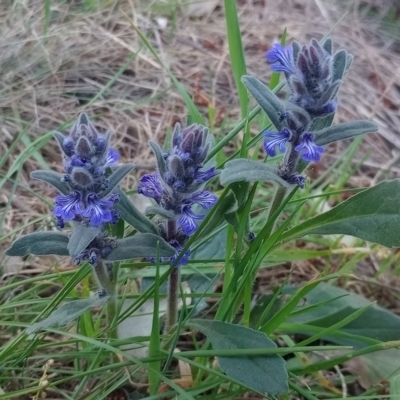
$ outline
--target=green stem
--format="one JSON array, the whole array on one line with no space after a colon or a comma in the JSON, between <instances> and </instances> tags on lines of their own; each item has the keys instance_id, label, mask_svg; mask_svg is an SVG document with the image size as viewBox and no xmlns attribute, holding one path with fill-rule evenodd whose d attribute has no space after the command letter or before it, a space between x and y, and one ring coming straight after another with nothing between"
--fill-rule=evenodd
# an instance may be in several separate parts
<instances>
[{"instance_id":1,"label":"green stem","mask_svg":"<svg viewBox=\"0 0 400 400\"><path fill-rule=\"evenodd\" d=\"M173 328L176 324L178 319L178 303L180 280L180 270L178 267L174 267L169 277L168 286L167 309L167 314L166 327L165 332L170 333Z\"/></svg>"},{"instance_id":2,"label":"green stem","mask_svg":"<svg viewBox=\"0 0 400 400\"><path fill-rule=\"evenodd\" d=\"M277 210L281 204L285 197L287 192L287 188L282 186L279 186L276 191L269 210L268 215L267 222L271 217ZM275 225L271 224L269 229L265 232L265 236L264 234L265 239L268 239L273 230L274 226Z\"/></svg>"},{"instance_id":3,"label":"green stem","mask_svg":"<svg viewBox=\"0 0 400 400\"><path fill-rule=\"evenodd\" d=\"M116 286L118 269L118 265L113 265L112 277L106 265L100 260L94 268L94 270L100 286L106 291L109 297L109 301L107 303L107 318L108 326L111 327L110 332L110 339L118 339L117 330L116 320L117 316L117 307Z\"/></svg>"}]
</instances>

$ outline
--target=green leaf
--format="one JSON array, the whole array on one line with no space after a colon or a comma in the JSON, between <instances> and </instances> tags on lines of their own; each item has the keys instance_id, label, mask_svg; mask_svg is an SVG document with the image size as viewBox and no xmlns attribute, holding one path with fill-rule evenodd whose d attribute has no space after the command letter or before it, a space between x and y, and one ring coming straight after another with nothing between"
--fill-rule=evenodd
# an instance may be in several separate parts
<instances>
[{"instance_id":1,"label":"green leaf","mask_svg":"<svg viewBox=\"0 0 400 400\"><path fill-rule=\"evenodd\" d=\"M149 215L155 214L167 219L175 219L176 217L175 213L173 211L167 210L157 205L153 205L155 206L150 206L146 208L145 212L148 216Z\"/></svg>"},{"instance_id":2,"label":"green leaf","mask_svg":"<svg viewBox=\"0 0 400 400\"><path fill-rule=\"evenodd\" d=\"M68 235L60 232L36 232L21 237L12 243L11 247L7 249L5 254L9 256L24 256L28 254L43 255L48 255L52 254L56 255L65 256L69 256L68 247L69 240Z\"/></svg>"},{"instance_id":3,"label":"green leaf","mask_svg":"<svg viewBox=\"0 0 400 400\"><path fill-rule=\"evenodd\" d=\"M346 50L342 49L337 52L333 57L333 77L332 82L334 82L337 80L341 80L343 77L344 73L346 69L347 62L347 58L348 54Z\"/></svg>"},{"instance_id":4,"label":"green leaf","mask_svg":"<svg viewBox=\"0 0 400 400\"><path fill-rule=\"evenodd\" d=\"M281 240L285 241L303 236L309 234L317 234L328 235L337 234L354 236L370 242L378 243L387 247L400 247L400 211L399 207L400 201L400 180L396 179L391 181L384 181L373 187L365 190L357 194L335 207L329 211L309 220L286 232L282 235Z\"/></svg>"},{"instance_id":5,"label":"green leaf","mask_svg":"<svg viewBox=\"0 0 400 400\"><path fill-rule=\"evenodd\" d=\"M136 230L142 233L151 233L158 234L158 231L155 225L138 210L129 199L125 193L118 188L114 192L120 195L119 201L115 204L114 208L119 212L121 217L128 223L133 226Z\"/></svg>"},{"instance_id":6,"label":"green leaf","mask_svg":"<svg viewBox=\"0 0 400 400\"><path fill-rule=\"evenodd\" d=\"M225 257L226 247L227 228L224 228L208 240L201 245L194 251L192 252L191 257L192 260L204 260L221 259Z\"/></svg>"},{"instance_id":7,"label":"green leaf","mask_svg":"<svg viewBox=\"0 0 400 400\"><path fill-rule=\"evenodd\" d=\"M322 47L331 55L333 50L332 41L330 38L328 38L323 42Z\"/></svg>"},{"instance_id":8,"label":"green leaf","mask_svg":"<svg viewBox=\"0 0 400 400\"><path fill-rule=\"evenodd\" d=\"M89 298L74 301L67 303L63 305L52 313L45 319L32 325L26 329L26 334L31 334L36 332L40 330L45 330L49 328L59 326L63 326L71 322L77 318L85 312L92 309L101 307L109 300L109 296L103 296L96 294Z\"/></svg>"},{"instance_id":9,"label":"green leaf","mask_svg":"<svg viewBox=\"0 0 400 400\"><path fill-rule=\"evenodd\" d=\"M315 143L322 146L336 141L350 138L366 133L376 132L378 128L377 125L372 122L368 121L351 121L331 126L315 133Z\"/></svg>"},{"instance_id":10,"label":"green leaf","mask_svg":"<svg viewBox=\"0 0 400 400\"><path fill-rule=\"evenodd\" d=\"M288 390L288 377L283 358L277 355L271 356L244 356L218 357L221 368L228 376L250 387L254 390L274 395L282 394ZM191 327L197 329L206 335L210 341L214 349L218 350L223 349L232 350L232 355L236 349L276 348L276 344L265 335L265 334L243 326L217 321L195 319L189 320L187 324Z\"/></svg>"},{"instance_id":11,"label":"green leaf","mask_svg":"<svg viewBox=\"0 0 400 400\"><path fill-rule=\"evenodd\" d=\"M242 77L242 82L254 97L265 112L268 116L270 120L277 130L279 130L282 128L282 124L279 120L279 116L282 111L283 106L279 99L269 88L256 78L252 76L247 75Z\"/></svg>"},{"instance_id":12,"label":"green leaf","mask_svg":"<svg viewBox=\"0 0 400 400\"><path fill-rule=\"evenodd\" d=\"M159 244L159 252L162 257L172 257L177 251L160 237L160 236L149 233L144 233L117 240L117 247L104 259L111 261L118 261L131 259L133 258L152 257L156 256L158 242Z\"/></svg>"},{"instance_id":13,"label":"green leaf","mask_svg":"<svg viewBox=\"0 0 400 400\"><path fill-rule=\"evenodd\" d=\"M221 185L226 186L234 182L247 181L245 182L264 181L274 181L278 183L282 186L290 187L294 186L289 184L280 177L278 175L275 169L270 166L259 161L248 160L244 159L235 159L226 163L225 167L220 176L220 181Z\"/></svg>"},{"instance_id":14,"label":"green leaf","mask_svg":"<svg viewBox=\"0 0 400 400\"><path fill-rule=\"evenodd\" d=\"M397 369L397 372L394 376L390 378L390 392L393 400L397 400L400 399L400 375ZM396 360L397 364L399 363L400 357L400 350L397 350L393 355L393 351L392 353L390 349L385 352L390 353L389 356L394 362L393 358L396 357L395 362ZM395 366L399 367L399 365Z\"/></svg>"},{"instance_id":15,"label":"green leaf","mask_svg":"<svg viewBox=\"0 0 400 400\"><path fill-rule=\"evenodd\" d=\"M236 7L236 0L226 0L224 1L227 32L230 57L232 67L232 71L239 96L242 118L246 117L248 104L248 99L247 92L241 81L242 76L246 75L246 66L241 33L238 19L238 15Z\"/></svg>"},{"instance_id":16,"label":"green leaf","mask_svg":"<svg viewBox=\"0 0 400 400\"><path fill-rule=\"evenodd\" d=\"M68 185L61 181L63 177L63 175L54 171L46 170L36 170L38 171L33 171L30 175L32 178L43 181L47 182L58 190L63 194L66 195L70 193L70 189Z\"/></svg>"},{"instance_id":17,"label":"green leaf","mask_svg":"<svg viewBox=\"0 0 400 400\"><path fill-rule=\"evenodd\" d=\"M87 226L79 222L73 222L73 230L69 240L68 246L69 254L72 259L76 257L91 243L96 236L102 232L102 227L97 227Z\"/></svg>"},{"instance_id":18,"label":"green leaf","mask_svg":"<svg viewBox=\"0 0 400 400\"><path fill-rule=\"evenodd\" d=\"M344 73L345 75L351 66L354 59L354 56L350 54L347 54L346 63L346 65Z\"/></svg>"},{"instance_id":19,"label":"green leaf","mask_svg":"<svg viewBox=\"0 0 400 400\"><path fill-rule=\"evenodd\" d=\"M249 183L244 181L237 181L239 182L235 182L230 185L230 188L236 199L238 207L240 211L244 206L248 198L249 188Z\"/></svg>"},{"instance_id":20,"label":"green leaf","mask_svg":"<svg viewBox=\"0 0 400 400\"><path fill-rule=\"evenodd\" d=\"M371 302L362 296L352 293L340 288L325 283L321 283L303 296L302 308L309 308L308 312L299 313L287 319L285 323L305 324L304 331L298 333L308 333L306 326L315 326L323 328L327 328L340 322L361 308L368 307L364 312L355 319L337 331L353 335L352 338L331 335L323 338L342 345L349 345L358 348L365 347L367 343L357 339L357 337L364 337L385 342L398 339L400 328L400 317L389 311ZM295 292L299 288L290 286L283 289L283 293L288 294Z\"/></svg>"},{"instance_id":21,"label":"green leaf","mask_svg":"<svg viewBox=\"0 0 400 400\"><path fill-rule=\"evenodd\" d=\"M158 168L161 177L163 177L163 176L167 170L165 158L164 160L164 153L165 153L157 143L151 140L150 139L149 144L152 148L155 154Z\"/></svg>"},{"instance_id":22,"label":"green leaf","mask_svg":"<svg viewBox=\"0 0 400 400\"><path fill-rule=\"evenodd\" d=\"M125 165L118 166L111 175L108 179L109 179L109 184L107 188L101 193L101 197L105 197L106 196L113 191L113 190L125 176L133 170L134 166L133 164L123 164Z\"/></svg>"}]
</instances>

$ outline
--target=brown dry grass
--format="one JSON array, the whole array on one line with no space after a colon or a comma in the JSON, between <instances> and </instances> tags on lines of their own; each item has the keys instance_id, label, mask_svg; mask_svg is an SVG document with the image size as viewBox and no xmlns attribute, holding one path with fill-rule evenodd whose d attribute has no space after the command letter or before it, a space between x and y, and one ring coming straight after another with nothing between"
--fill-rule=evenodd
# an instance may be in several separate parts
<instances>
[{"instance_id":1,"label":"brown dry grass","mask_svg":"<svg viewBox=\"0 0 400 400\"><path fill-rule=\"evenodd\" d=\"M81 1L51 2L51 21L45 35L44 4L43 0L29 0L0 5L1 120L0 125L0 157L24 128L31 141L75 118L83 110L96 117L96 125L103 130L109 129L115 133L114 146L121 152L123 160L146 166L152 162L152 155L147 144L148 139L160 139L174 122L187 120L185 106L166 72L142 44L124 15L125 12L148 37L164 61L192 95L200 108L206 113L209 105L215 106L217 116L214 134L224 134L239 117L238 101L230 66L222 2L200 17L192 17L186 8L167 1L144 2L140 5L134 1L112 2L94 11L84 11ZM355 55L355 61L342 86L337 120L372 118L379 124L381 135L368 135L360 152L372 149L372 156L366 161L363 173L353 179L356 185L368 185L384 165L392 165L392 171L397 174L400 170L394 165L400 148L399 129L399 115L400 55L391 50L389 41L379 31L380 15L368 20L366 11L359 12L358 2L348 2L345 9L337 3L319 0L295 1L240 0L238 4L248 71L266 81L271 71L264 61L264 52L286 27L289 40L306 41L312 36L321 37L332 28L346 11L346 16L334 31L333 38L336 48L344 47ZM13 199L12 206L6 216L3 234L51 210L20 187ZM26 161L20 180L21 184L49 197L53 194L47 186L30 180L29 172L41 167L35 158ZM48 142L40 152L51 168L59 169L59 155L54 143ZM332 145L323 162L330 163L339 156L345 144ZM138 54L111 86L104 90L133 52ZM25 147L21 142L4 167L3 174ZM11 194L9 183L0 195L0 207L4 207ZM136 178L132 176L125 182L127 187L134 187ZM378 11L384 14L383 2L375 2Z\"/></svg>"}]
</instances>

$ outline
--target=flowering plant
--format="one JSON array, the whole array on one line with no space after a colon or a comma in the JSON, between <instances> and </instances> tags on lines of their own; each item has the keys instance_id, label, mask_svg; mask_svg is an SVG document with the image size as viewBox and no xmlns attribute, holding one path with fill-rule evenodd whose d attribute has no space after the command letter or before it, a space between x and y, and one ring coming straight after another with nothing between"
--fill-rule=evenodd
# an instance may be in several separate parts
<instances>
[{"instance_id":1,"label":"flowering plant","mask_svg":"<svg viewBox=\"0 0 400 400\"><path fill-rule=\"evenodd\" d=\"M383 310L354 295L345 307L336 309L337 301L350 293L325 283L347 275L341 272L330 274L325 270L306 284L296 287L287 285L288 276L272 293L256 296L252 290L258 271L292 259L309 259L309 253L330 257L341 252L325 248L316 250L287 248L286 244L308 235L348 235L387 247L400 247L398 202L400 190L400 181L384 181L371 188L362 188L358 193L325 212L315 212L313 200L340 194L344 189L311 193L313 185L307 171L308 163L317 163L324 157L329 143L376 131L376 125L368 120L332 124L334 115L340 105L340 87L353 59L344 49L333 53L332 40L326 38L320 41L313 39L303 46L294 41L290 45L274 44L265 56L275 74L284 74L284 83L268 87L257 78L244 73L246 68L233 58L236 82L244 111L250 106L245 87L259 104L215 144L203 118L187 94L185 98L194 123L184 128L179 124L174 125L169 147L150 141L157 163L156 170L141 177L137 189L138 194L152 199L152 205L141 214L119 186L123 178L133 170L133 164L124 164L111 144L111 133L101 134L85 114L81 114L67 135L55 133L63 161L64 174L53 171L34 171L31 176L50 184L58 191L53 212L56 223L48 230L29 234L16 239L6 253L10 256L45 255L50 254L68 257L79 267L67 289L82 278L85 268L94 272L99 288L93 296L66 303L42 320L27 327L26 334L69 323L86 311L106 305L108 321L106 331L97 330L87 341L87 358L101 371L133 367L127 375L135 374L139 368L147 367L150 398L159 398L165 390L162 380L180 397L195 398L237 398L250 390L265 398L316 398L302 381L303 375L315 377L315 371L332 368L349 359L375 351L400 346L395 340L400 324L400 319L392 314L390 321L396 328L382 335L363 330L357 335L345 329L365 312L371 320L378 320ZM140 335L134 321L130 325L128 339L119 337L115 329L139 310L147 311L148 301L152 305L150 331ZM305 353L338 348L325 345L309 346L322 340L356 349L346 354L312 362ZM209 339L205 342L191 331L193 350L173 352L183 329L201 331ZM169 378L172 358L188 365L190 381ZM190 304L181 286L181 279L194 271L197 282L190 288L199 301ZM143 276L152 281L150 288L131 295L127 280ZM165 329L160 329L161 287L168 280ZM206 307L204 300L220 276L222 281L221 293L211 293L216 299L215 306ZM142 359L124 348L127 343L148 347L149 357ZM227 157L223 150L243 130L241 148ZM255 115L262 115L259 134L251 138ZM6 363L15 362L10 355L19 343L15 340L5 352ZM123 357L110 363L101 357L102 351ZM212 314L214 318L193 318L200 310ZM275 93L286 84L286 98L282 101ZM311 204L312 213L298 214L305 203ZM292 366L290 354L300 352L300 356ZM258 157L258 146L262 142L265 158ZM98 358L93 358L94 345L99 346ZM120 262L129 272L119 273ZM309 337L300 340L294 333ZM182 91L182 87L176 79L175 85ZM179 296L183 305L179 314ZM122 295L119 284L127 290ZM218 164L213 159L217 154Z\"/></svg>"}]
</instances>

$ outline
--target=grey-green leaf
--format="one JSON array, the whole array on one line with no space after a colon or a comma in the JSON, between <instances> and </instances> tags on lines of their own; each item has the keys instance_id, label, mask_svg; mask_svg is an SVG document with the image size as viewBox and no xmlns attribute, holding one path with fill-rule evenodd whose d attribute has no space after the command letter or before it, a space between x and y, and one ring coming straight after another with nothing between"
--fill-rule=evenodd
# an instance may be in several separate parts
<instances>
[{"instance_id":1,"label":"grey-green leaf","mask_svg":"<svg viewBox=\"0 0 400 400\"><path fill-rule=\"evenodd\" d=\"M353 60L354 60L354 56L350 54L347 54L346 64L344 74L346 74L352 64Z\"/></svg>"},{"instance_id":2,"label":"grey-green leaf","mask_svg":"<svg viewBox=\"0 0 400 400\"><path fill-rule=\"evenodd\" d=\"M278 130L282 129L282 124L279 119L279 116L282 111L282 104L278 97L265 85L260 81L256 77L246 75L242 77L242 82L254 97L262 108L266 113L274 126Z\"/></svg>"},{"instance_id":3,"label":"grey-green leaf","mask_svg":"<svg viewBox=\"0 0 400 400\"><path fill-rule=\"evenodd\" d=\"M60 307L52 313L45 319L32 325L26 329L26 334L31 334L36 332L40 330L45 330L52 327L63 326L71 322L77 318L85 312L95 308L101 307L109 300L109 296L101 296L97 294L89 298L73 301L65 304Z\"/></svg>"},{"instance_id":4,"label":"grey-green leaf","mask_svg":"<svg viewBox=\"0 0 400 400\"><path fill-rule=\"evenodd\" d=\"M387 247L400 247L400 180L396 179L391 181L384 181L373 187L365 190L355 195L327 212L308 220L286 232L280 238L285 241L309 234L320 234L324 235L339 234L355 236L364 240L380 244Z\"/></svg>"},{"instance_id":5,"label":"grey-green leaf","mask_svg":"<svg viewBox=\"0 0 400 400\"><path fill-rule=\"evenodd\" d=\"M166 163L164 157L164 152L159 145L155 142L151 140L150 139L149 144L152 148L155 154L158 168L160 173L160 176L163 177L165 172L166 172Z\"/></svg>"},{"instance_id":6,"label":"grey-green leaf","mask_svg":"<svg viewBox=\"0 0 400 400\"><path fill-rule=\"evenodd\" d=\"M169 210L167 210L159 206L155 205L156 206L150 206L146 208L146 214L149 215L155 214L167 219L172 219L176 218L176 216L174 212Z\"/></svg>"},{"instance_id":7,"label":"grey-green leaf","mask_svg":"<svg viewBox=\"0 0 400 400\"><path fill-rule=\"evenodd\" d=\"M117 239L117 247L113 250L109 256L105 257L106 260L111 261L117 261L126 260L134 258L151 257L155 257L157 253L157 246L159 246L159 253L161 257L172 257L177 251L160 237L160 236L148 233L143 233L121 239Z\"/></svg>"},{"instance_id":8,"label":"grey-green leaf","mask_svg":"<svg viewBox=\"0 0 400 400\"><path fill-rule=\"evenodd\" d=\"M221 368L228 376L259 392L275 395L282 394L288 390L288 376L283 358L278 355L270 356L244 356L218 357ZM191 327L197 329L206 335L210 341L214 349L227 349L225 350L264 348L276 348L276 344L264 334L255 330L242 326L215 320L192 319L187 324Z\"/></svg>"},{"instance_id":9,"label":"grey-green leaf","mask_svg":"<svg viewBox=\"0 0 400 400\"><path fill-rule=\"evenodd\" d=\"M70 190L69 186L65 183L60 180L63 178L63 175L57 172L48 170L36 170L38 171L33 171L30 175L32 178L47 182L61 192L62 194L67 195L70 191Z\"/></svg>"},{"instance_id":10,"label":"grey-green leaf","mask_svg":"<svg viewBox=\"0 0 400 400\"><path fill-rule=\"evenodd\" d=\"M24 256L28 254L41 255L56 255L65 256L69 255L68 248L68 244L69 240L68 235L60 232L36 232L21 237L12 243L11 247L7 249L5 254L9 256Z\"/></svg>"},{"instance_id":11,"label":"grey-green leaf","mask_svg":"<svg viewBox=\"0 0 400 400\"><path fill-rule=\"evenodd\" d=\"M329 38L327 38L323 43L322 45L325 50L330 54L332 54L333 48L332 44L332 40Z\"/></svg>"},{"instance_id":12,"label":"grey-green leaf","mask_svg":"<svg viewBox=\"0 0 400 400\"><path fill-rule=\"evenodd\" d=\"M101 227L97 227L87 226L79 222L73 222L73 229L68 245L69 255L73 258L77 257L92 241L97 235L101 233L102 229Z\"/></svg>"},{"instance_id":13,"label":"grey-green leaf","mask_svg":"<svg viewBox=\"0 0 400 400\"><path fill-rule=\"evenodd\" d=\"M373 122L361 120L359 121L352 121L343 123L328 127L315 133L315 142L319 145L325 145L336 141L351 138L363 134L367 133L376 132L378 128Z\"/></svg>"},{"instance_id":14,"label":"grey-green leaf","mask_svg":"<svg viewBox=\"0 0 400 400\"><path fill-rule=\"evenodd\" d=\"M384 342L394 340L398 340L398 333L400 330L400 317L392 312L372 303L363 296L353 293L323 282L304 295L304 301L301 307L310 307L309 311L292 316L286 322L291 323L304 324L307 326L317 326L323 328L328 328L342 321L360 308L367 307L366 311L343 327L338 331L353 335L353 337L344 337L337 335L324 338L337 344L353 346L360 348L369 345L358 338L362 337L377 340ZM288 286L283 289L283 294L293 294L300 287ZM313 334L305 329L302 333Z\"/></svg>"},{"instance_id":15,"label":"grey-green leaf","mask_svg":"<svg viewBox=\"0 0 400 400\"><path fill-rule=\"evenodd\" d=\"M158 231L155 225L139 211L129 199L124 192L123 193L118 187L114 192L120 195L119 201L115 204L114 208L119 212L121 217L128 223L134 227L138 231L144 233L151 233L158 234Z\"/></svg>"},{"instance_id":16,"label":"grey-green leaf","mask_svg":"<svg viewBox=\"0 0 400 400\"><path fill-rule=\"evenodd\" d=\"M348 54L346 50L342 49L335 53L333 57L333 77L332 81L341 80L345 72L347 63L347 56Z\"/></svg>"},{"instance_id":17,"label":"grey-green leaf","mask_svg":"<svg viewBox=\"0 0 400 400\"><path fill-rule=\"evenodd\" d=\"M247 181L245 182L264 181L274 181L283 186L292 186L285 181L279 176L274 168L267 164L261 163L263 162L244 159L235 159L226 163L225 167L220 176L221 185L226 186L234 182Z\"/></svg>"},{"instance_id":18,"label":"grey-green leaf","mask_svg":"<svg viewBox=\"0 0 400 400\"><path fill-rule=\"evenodd\" d=\"M101 197L105 197L106 196L113 191L113 190L125 176L133 170L134 166L133 164L125 164L117 167L109 178L109 184L107 188L101 193Z\"/></svg>"}]
</instances>

